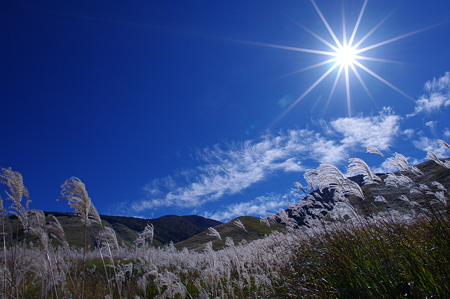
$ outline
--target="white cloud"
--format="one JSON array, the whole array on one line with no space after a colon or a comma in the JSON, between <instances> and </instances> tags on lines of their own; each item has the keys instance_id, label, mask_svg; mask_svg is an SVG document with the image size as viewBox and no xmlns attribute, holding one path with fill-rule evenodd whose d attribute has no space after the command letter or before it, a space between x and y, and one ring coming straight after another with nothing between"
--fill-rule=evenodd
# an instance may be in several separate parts
<instances>
[{"instance_id":1,"label":"white cloud","mask_svg":"<svg viewBox=\"0 0 450 299\"><path fill-rule=\"evenodd\" d=\"M446 72L444 76L438 79L434 78L432 81L428 81L425 85L426 94L422 95L420 99L416 101L415 111L407 116L413 116L418 114L422 112L429 113L438 111L441 107L445 107L450 105L450 72Z\"/></svg>"},{"instance_id":2,"label":"white cloud","mask_svg":"<svg viewBox=\"0 0 450 299\"><path fill-rule=\"evenodd\" d=\"M393 139L398 133L400 129L399 125L401 118L393 113L390 108L384 108L378 116L368 117L341 118L331 122L332 127L338 132L342 133L344 138L340 142L347 146L353 146L358 145L366 147L373 146L381 150L386 150L391 146Z\"/></svg>"},{"instance_id":3,"label":"white cloud","mask_svg":"<svg viewBox=\"0 0 450 299\"><path fill-rule=\"evenodd\" d=\"M447 149L443 147L439 146L438 139L436 139L425 137L421 137L419 140L413 141L413 145L417 148L426 152L430 151L437 155L439 157L447 157Z\"/></svg>"},{"instance_id":4,"label":"white cloud","mask_svg":"<svg viewBox=\"0 0 450 299\"><path fill-rule=\"evenodd\" d=\"M265 180L276 171L290 172L294 171L299 172L304 170L299 159L299 154L308 151L309 145L307 141L311 138L317 139L307 130L295 130L283 135L274 136L266 135L258 142L249 141L242 143L227 144L223 146L216 145L212 148L207 148L197 154L197 159L204 164L195 169L169 177L152 181L143 189L147 192L148 198L133 204L132 209L138 211L162 206L197 207L206 202L216 200L223 196L239 193L255 183Z\"/></svg>"},{"instance_id":5,"label":"white cloud","mask_svg":"<svg viewBox=\"0 0 450 299\"><path fill-rule=\"evenodd\" d=\"M429 121L424 124L429 127L431 128L429 129L434 129L436 125L437 121Z\"/></svg>"},{"instance_id":6,"label":"white cloud","mask_svg":"<svg viewBox=\"0 0 450 299\"><path fill-rule=\"evenodd\" d=\"M388 173L397 171L399 169L397 169L393 166L386 160L378 167L371 167L371 171L374 173Z\"/></svg>"},{"instance_id":7,"label":"white cloud","mask_svg":"<svg viewBox=\"0 0 450 299\"><path fill-rule=\"evenodd\" d=\"M409 139L413 137L415 133L413 129L407 129L403 131L402 134L407 136L405 137L408 139Z\"/></svg>"},{"instance_id":8,"label":"white cloud","mask_svg":"<svg viewBox=\"0 0 450 299\"><path fill-rule=\"evenodd\" d=\"M446 127L444 130L443 134L445 135L443 136L450 137L450 132L449 128Z\"/></svg>"},{"instance_id":9,"label":"white cloud","mask_svg":"<svg viewBox=\"0 0 450 299\"><path fill-rule=\"evenodd\" d=\"M244 215L266 216L266 214L270 212L277 211L281 208L286 208L285 203L293 200L290 199L295 198L291 193L282 195L272 193L265 196L258 197L253 200L246 202L235 203L222 208L220 211L210 212L206 212L202 214L203 217L213 219L220 221L228 221L236 217Z\"/></svg>"},{"instance_id":10,"label":"white cloud","mask_svg":"<svg viewBox=\"0 0 450 299\"><path fill-rule=\"evenodd\" d=\"M154 180L145 186L146 198L131 205L134 214L150 209L167 206L186 208L199 207L207 202L217 200L226 195L232 195L243 191L256 183L266 180L277 172L299 172L305 169L303 163L308 160L313 160L319 163L338 164L346 161L352 151L365 151L368 146L374 146L381 150L385 150L389 148L399 131L399 123L401 118L393 113L389 108L385 108L378 116L345 118L337 119L329 123L321 122L322 126L327 128L326 136L311 130L302 129L289 131L275 135L268 134L255 141L238 142L210 147L198 152L196 156L201 165L196 168L184 171L168 177Z\"/></svg>"}]
</instances>

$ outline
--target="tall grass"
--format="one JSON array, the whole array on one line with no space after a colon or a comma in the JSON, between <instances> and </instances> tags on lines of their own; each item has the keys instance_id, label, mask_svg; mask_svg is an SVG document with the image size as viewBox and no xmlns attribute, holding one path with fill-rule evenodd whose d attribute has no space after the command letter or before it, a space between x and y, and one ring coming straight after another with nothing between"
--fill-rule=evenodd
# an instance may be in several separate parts
<instances>
[{"instance_id":1,"label":"tall grass","mask_svg":"<svg viewBox=\"0 0 450 299\"><path fill-rule=\"evenodd\" d=\"M362 174L365 186L360 186L348 178L332 165L322 165L304 174L310 191L319 190L313 194L308 194L296 205L261 220L261 225L271 226L271 221L283 222L289 231L285 234L275 231L270 235L250 243L244 241L238 244L230 237L226 237L221 250L214 250L210 241L202 252L176 249L173 243L157 248L151 246L154 232L153 226L148 225L131 247L119 246L115 233L111 228L101 226L101 220L81 180L72 177L62 185L62 195L77 212L85 225L85 239L89 228L98 246L90 249L85 241L83 248L70 247L65 240L61 226L55 217L45 217L43 213L29 208L30 201L20 174L9 169L2 169L0 181L5 187L6 197L12 204L8 207L0 206L2 217L2 243L0 255L0 293L2 298L329 298L450 298L450 228L447 186L433 180L428 181L420 170L408 164L402 155L397 154L387 160L399 168L399 172L380 177L370 172L370 168L361 159L351 159L348 171L350 175ZM439 159L431 154L440 173L448 176L448 161ZM387 187L406 191L398 198L386 193ZM222 239L220 234L215 228L209 228L210 239ZM331 192L333 199L320 199L320 190ZM246 233L251 229L238 220L234 224ZM98 223L100 228L95 233L92 223ZM370 147L369 152L381 154L378 150ZM10 222L11 213L19 220ZM27 200L24 206L21 202L23 197Z\"/></svg>"}]
</instances>

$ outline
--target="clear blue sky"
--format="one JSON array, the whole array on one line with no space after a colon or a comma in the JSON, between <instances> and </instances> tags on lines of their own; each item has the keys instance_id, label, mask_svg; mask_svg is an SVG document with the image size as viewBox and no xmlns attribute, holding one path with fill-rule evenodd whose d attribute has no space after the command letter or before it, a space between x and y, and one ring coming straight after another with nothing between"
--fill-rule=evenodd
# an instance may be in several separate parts
<instances>
[{"instance_id":1,"label":"clear blue sky","mask_svg":"<svg viewBox=\"0 0 450 299\"><path fill-rule=\"evenodd\" d=\"M366 49L360 56L371 57L376 60L357 59L366 69L356 66L364 87L349 67L349 97L346 92L344 70L330 98L339 66L308 93L310 88L335 62L308 68L333 57L308 51L335 51L327 45L336 45L318 11L341 42L343 38L341 1L252 1L19 1L5 0L0 3L0 137L0 165L21 172L35 208L47 211L71 211L66 201L57 201L62 183L71 176L79 177L86 185L91 198L101 214L135 216L153 218L168 214L196 214L224 221L240 215L262 215L266 212L276 212L284 203L297 200L291 191L294 181L302 181L303 172L322 163L330 163L345 169L349 157L361 157L375 170L382 171L388 168L383 157L365 153L367 146L376 146L388 157L399 151L413 163L424 161L428 149L442 156L450 155L437 145L438 138L450 142L449 98L450 70L450 4L448 0L424 1L379 0L367 2L352 45L376 28L356 49ZM348 41L365 1L343 0Z\"/></svg>"}]
</instances>

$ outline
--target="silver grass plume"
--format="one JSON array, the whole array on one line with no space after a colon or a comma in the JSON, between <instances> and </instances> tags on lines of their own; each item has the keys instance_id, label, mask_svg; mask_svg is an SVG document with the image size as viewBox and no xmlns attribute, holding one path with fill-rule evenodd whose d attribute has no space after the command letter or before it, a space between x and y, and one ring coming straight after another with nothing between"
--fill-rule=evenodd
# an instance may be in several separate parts
<instances>
[{"instance_id":1,"label":"silver grass plume","mask_svg":"<svg viewBox=\"0 0 450 299\"><path fill-rule=\"evenodd\" d=\"M163 293L157 298L185 298L186 296L187 290L180 278L180 277L173 273L166 270L165 272L159 273L157 277L153 281L157 288L160 293Z\"/></svg>"},{"instance_id":2,"label":"silver grass plume","mask_svg":"<svg viewBox=\"0 0 450 299\"><path fill-rule=\"evenodd\" d=\"M153 224L151 224L147 223L146 227L145 227L143 232L138 234L138 238L134 241L137 245L142 245L142 246L146 245L146 239L150 239L150 243L152 243L154 236L154 228Z\"/></svg>"},{"instance_id":3,"label":"silver grass plume","mask_svg":"<svg viewBox=\"0 0 450 299\"><path fill-rule=\"evenodd\" d=\"M270 223L268 218L263 218L265 217L260 216L260 223L262 223L267 226L270 227Z\"/></svg>"},{"instance_id":4,"label":"silver grass plume","mask_svg":"<svg viewBox=\"0 0 450 299\"><path fill-rule=\"evenodd\" d=\"M298 227L298 225L297 221L289 216L287 212L283 209L280 209L278 213L278 217L283 224L285 224L287 229L289 230L293 230L293 229Z\"/></svg>"},{"instance_id":5,"label":"silver grass plume","mask_svg":"<svg viewBox=\"0 0 450 299\"><path fill-rule=\"evenodd\" d=\"M387 203L387 202L386 198L381 195L378 195L374 197L374 201L376 202L380 202Z\"/></svg>"},{"instance_id":6,"label":"silver grass plume","mask_svg":"<svg viewBox=\"0 0 450 299\"><path fill-rule=\"evenodd\" d=\"M334 190L338 193L344 195L354 195L363 199L365 198L362 191L358 184L355 182L346 178L342 173L336 166L328 164L321 164L317 169L309 170L304 174L305 179L308 183L311 189L318 187L321 192L326 188Z\"/></svg>"},{"instance_id":7,"label":"silver grass plume","mask_svg":"<svg viewBox=\"0 0 450 299\"><path fill-rule=\"evenodd\" d=\"M294 184L296 188L297 188L303 192L304 194L308 194L307 193L305 189L300 182L295 182Z\"/></svg>"},{"instance_id":8,"label":"silver grass plume","mask_svg":"<svg viewBox=\"0 0 450 299\"><path fill-rule=\"evenodd\" d=\"M27 188L24 185L22 176L20 172L14 171L10 168L1 168L0 177L0 183L1 183L7 186L8 190L4 190L7 196L4 200L10 200L13 202L8 211L9 212L17 216L22 225L22 226L26 231L29 227L28 220L28 207L31 202ZM26 199L26 203L25 208L21 202L24 197Z\"/></svg>"},{"instance_id":9,"label":"silver grass plume","mask_svg":"<svg viewBox=\"0 0 450 299\"><path fill-rule=\"evenodd\" d=\"M268 216L267 220L271 223L276 223L276 219L278 218L277 214L273 213L266 213L267 217Z\"/></svg>"},{"instance_id":10,"label":"silver grass plume","mask_svg":"<svg viewBox=\"0 0 450 299\"><path fill-rule=\"evenodd\" d=\"M344 219L344 220L353 219L359 219L359 216L355 210L352 205L346 202L337 202L330 214L331 218L335 220L339 220Z\"/></svg>"},{"instance_id":11,"label":"silver grass plume","mask_svg":"<svg viewBox=\"0 0 450 299\"><path fill-rule=\"evenodd\" d=\"M445 206L447 206L447 204L448 198L444 196L444 191L437 191L433 193L436 198Z\"/></svg>"},{"instance_id":12,"label":"silver grass plume","mask_svg":"<svg viewBox=\"0 0 450 299\"><path fill-rule=\"evenodd\" d=\"M409 188L415 184L413 180L406 176L402 174L398 176L392 173L388 173L388 174L384 181L385 185L387 186L396 187L394 188L404 187Z\"/></svg>"},{"instance_id":13,"label":"silver grass plume","mask_svg":"<svg viewBox=\"0 0 450 299\"><path fill-rule=\"evenodd\" d=\"M431 190L427 185L423 184L420 184L415 186L410 190L410 194L417 194L421 195L428 194L432 194Z\"/></svg>"},{"instance_id":14,"label":"silver grass plume","mask_svg":"<svg viewBox=\"0 0 450 299\"><path fill-rule=\"evenodd\" d=\"M33 209L28 212L29 227L27 231L31 234L39 238L40 242L46 251L48 248L49 239L48 236L47 232L45 229L45 216L43 212L42 211Z\"/></svg>"},{"instance_id":15,"label":"silver grass plume","mask_svg":"<svg viewBox=\"0 0 450 299\"><path fill-rule=\"evenodd\" d=\"M238 219L234 221L233 224L240 228L246 232L248 231L246 229L242 222Z\"/></svg>"},{"instance_id":16,"label":"silver grass plume","mask_svg":"<svg viewBox=\"0 0 450 299\"><path fill-rule=\"evenodd\" d=\"M438 142L440 146L445 148L450 149L450 145L444 141L442 140L438 140Z\"/></svg>"},{"instance_id":17,"label":"silver grass plume","mask_svg":"<svg viewBox=\"0 0 450 299\"><path fill-rule=\"evenodd\" d=\"M369 146L366 151L366 153L374 153L379 155L383 157L385 156L375 147L371 146Z\"/></svg>"},{"instance_id":18,"label":"silver grass plume","mask_svg":"<svg viewBox=\"0 0 450 299\"><path fill-rule=\"evenodd\" d=\"M97 233L97 238L103 246L110 246L114 249L119 249L119 246L116 233L115 232L112 228L108 227L105 227Z\"/></svg>"},{"instance_id":19,"label":"silver grass plume","mask_svg":"<svg viewBox=\"0 0 450 299\"><path fill-rule=\"evenodd\" d=\"M222 239L219 232L215 229L211 227L210 228L209 226L207 235L214 237L215 237L220 240L222 240Z\"/></svg>"},{"instance_id":20,"label":"silver grass plume","mask_svg":"<svg viewBox=\"0 0 450 299\"><path fill-rule=\"evenodd\" d=\"M436 163L441 166L445 168L450 169L450 161L443 161L438 158L433 152L429 151L427 153L427 158L434 161Z\"/></svg>"},{"instance_id":21,"label":"silver grass plume","mask_svg":"<svg viewBox=\"0 0 450 299\"><path fill-rule=\"evenodd\" d=\"M440 183L436 181L433 181L431 184L431 185L436 187L438 189L447 193L449 193L445 187Z\"/></svg>"},{"instance_id":22,"label":"silver grass plume","mask_svg":"<svg viewBox=\"0 0 450 299\"><path fill-rule=\"evenodd\" d=\"M388 163L402 171L409 172L410 172L418 176L424 175L423 174L417 167L410 165L407 161L406 157L401 154L395 153L395 157L392 157L387 159Z\"/></svg>"},{"instance_id":23,"label":"silver grass plume","mask_svg":"<svg viewBox=\"0 0 450 299\"><path fill-rule=\"evenodd\" d=\"M420 205L417 202L413 201L412 201L405 195L400 195L398 198L403 201L406 202L412 206L412 207Z\"/></svg>"},{"instance_id":24,"label":"silver grass plume","mask_svg":"<svg viewBox=\"0 0 450 299\"><path fill-rule=\"evenodd\" d=\"M405 195L400 195L398 198L403 201L407 202L411 202L411 200Z\"/></svg>"},{"instance_id":25,"label":"silver grass plume","mask_svg":"<svg viewBox=\"0 0 450 299\"><path fill-rule=\"evenodd\" d=\"M348 160L350 163L348 167L348 174L349 176L353 176L359 174L363 174L364 185L365 184L377 184L382 181L381 180L378 176L372 173L368 165L362 159L356 158L352 158Z\"/></svg>"},{"instance_id":26,"label":"silver grass plume","mask_svg":"<svg viewBox=\"0 0 450 299\"><path fill-rule=\"evenodd\" d=\"M50 220L46 225L46 229L49 235L65 246L68 246L68 242L67 242L64 230L62 226L59 221L54 215L51 214L47 216L51 219Z\"/></svg>"},{"instance_id":27,"label":"silver grass plume","mask_svg":"<svg viewBox=\"0 0 450 299\"><path fill-rule=\"evenodd\" d=\"M92 203L90 199L86 190L85 185L78 177L72 177L67 180L61 185L61 198L68 200L69 206L77 211L80 215L83 223L89 226L93 223L97 223L101 224L101 220L96 208Z\"/></svg>"},{"instance_id":28,"label":"silver grass plume","mask_svg":"<svg viewBox=\"0 0 450 299\"><path fill-rule=\"evenodd\" d=\"M225 245L228 247L234 247L234 242L232 238L230 237L226 237L226 240Z\"/></svg>"}]
</instances>

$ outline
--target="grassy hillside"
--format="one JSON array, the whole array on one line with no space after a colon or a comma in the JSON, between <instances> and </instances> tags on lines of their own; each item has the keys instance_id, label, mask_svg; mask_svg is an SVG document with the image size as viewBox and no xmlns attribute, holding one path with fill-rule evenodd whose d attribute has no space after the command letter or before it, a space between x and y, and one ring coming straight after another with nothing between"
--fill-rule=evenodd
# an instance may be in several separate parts
<instances>
[{"instance_id":1,"label":"grassy hillside","mask_svg":"<svg viewBox=\"0 0 450 299\"><path fill-rule=\"evenodd\" d=\"M413 184L404 186L400 185L396 186L391 186L383 183L376 185L367 185L362 187L365 197L365 201L355 198L350 198L352 205L362 214L366 215L382 211L390 211L395 210L401 213L411 213L411 209L418 213L425 202L433 198L433 196L427 195L427 191L431 191L432 185L429 190L421 190L426 194L424 196L418 192L411 192L412 189L415 189L435 181L441 183L448 191L450 188L450 170L438 165L433 161L426 161L416 166L424 175L417 175L410 173L403 173L406 177L410 178ZM412 201L419 205L413 206L409 202L399 199L400 195L406 195ZM387 203L378 202L374 200L376 196L382 195L387 201ZM380 178L385 182L388 175L384 174ZM394 172L398 177L402 174L399 172Z\"/></svg>"},{"instance_id":2,"label":"grassy hillside","mask_svg":"<svg viewBox=\"0 0 450 299\"><path fill-rule=\"evenodd\" d=\"M406 215L411 215L420 214L423 208L430 208L435 205L438 208L442 208L435 196L431 194L439 189L431 183L434 182L439 182L445 189L450 190L450 170L438 165L433 161L428 161L415 166L424 174L418 175L408 172L396 172L388 175L394 175L403 182L398 182L398 186L394 186L386 183L388 174L377 174L381 180L379 184L362 185L363 179L363 175L358 175L348 179L360 185L364 195L364 200L354 195L347 197L349 203L357 214L366 216L371 215L373 216L394 213ZM295 205L286 210L290 217L296 220L299 225L308 225L318 219L330 219L330 213L334 208L336 203L334 191L326 188L321 191L315 190ZM385 201L375 200L380 196L384 197ZM410 200L400 199L401 195L405 196ZM425 186L429 186L427 190Z\"/></svg>"},{"instance_id":3,"label":"grassy hillside","mask_svg":"<svg viewBox=\"0 0 450 299\"><path fill-rule=\"evenodd\" d=\"M177 244L178 249L172 245L157 248L145 245L110 250L108 245L92 251L92 244L84 250L66 246L60 247L48 246L55 235L55 222L45 222L43 213L27 209L20 205L22 184L20 175L7 177L8 169L2 170L16 206L22 225L10 228L9 217L2 218L4 246L9 239L15 246L0 247L1 290L5 298L166 298L450 298L450 211L448 185L450 165L445 169L429 162L418 166L424 174L406 179L406 172L386 175L380 184L364 186L365 200L355 197L361 195L358 186L333 169L320 167L309 173L328 180L317 181L311 176L309 182L314 186L332 189L305 198L286 212L282 209L277 217L280 222L269 227L260 223L259 218L244 216L216 226ZM154 220L155 229L169 224L176 232L173 238L178 238L181 229L190 232L216 222L196 216L177 217L166 216ZM151 220L108 216L103 218L103 225L113 226L122 240L131 242L139 230ZM72 214L57 214L69 238L79 243L84 234L80 219ZM308 225L297 225L289 215L294 215ZM20 232L24 227L29 231L25 238ZM400 195L409 196L410 200L398 200ZM375 200L375 196L386 196L381 200ZM354 177L353 181L360 181L361 177ZM22 239L14 239L18 232ZM333 178L326 177L330 172Z\"/></svg>"},{"instance_id":4,"label":"grassy hillside","mask_svg":"<svg viewBox=\"0 0 450 299\"><path fill-rule=\"evenodd\" d=\"M201 251L205 248L206 244L211 241L214 249L219 250L225 247L225 242L227 237L232 238L233 242L237 244L243 241L250 242L257 239L260 239L270 234L274 231L285 232L286 230L284 225L277 223L273 224L269 227L261 223L260 218L251 216L240 216L226 223L221 224L214 227L219 233L222 239L208 235L208 230L207 230L184 241L175 244L178 249L181 249L185 247L190 250ZM238 219L245 226L246 231L234 224Z\"/></svg>"},{"instance_id":5,"label":"grassy hillside","mask_svg":"<svg viewBox=\"0 0 450 299\"><path fill-rule=\"evenodd\" d=\"M119 244L132 245L134 241L143 230L147 224L154 224L154 236L152 245L157 247L172 242L176 243L187 239L209 228L220 224L222 222L193 215L189 216L181 216L169 215L154 219L144 219L131 217L113 216L105 216L101 216L103 226L113 228L116 233ZM47 215L51 214L55 216L61 224L64 230L68 243L77 247L84 247L84 226L80 218L76 214L72 213L46 212ZM93 232L98 232L100 228L99 224L94 224L92 228L89 228L87 232L88 246L93 249L95 245L95 240ZM12 226L16 227L17 217L10 217Z\"/></svg>"}]
</instances>

